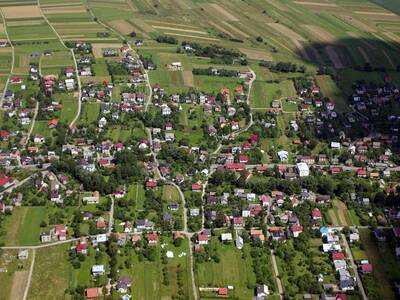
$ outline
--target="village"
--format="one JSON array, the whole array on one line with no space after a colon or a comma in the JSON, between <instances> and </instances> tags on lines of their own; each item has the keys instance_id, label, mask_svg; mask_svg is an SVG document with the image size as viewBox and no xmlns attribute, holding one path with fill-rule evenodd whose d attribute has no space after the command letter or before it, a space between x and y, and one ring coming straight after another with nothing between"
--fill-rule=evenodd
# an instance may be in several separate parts
<instances>
[{"instance_id":1,"label":"village","mask_svg":"<svg viewBox=\"0 0 400 300\"><path fill-rule=\"evenodd\" d=\"M217 19L210 19L213 30L205 30L192 24L177 30L170 29L156 11L170 7L159 3L142 12L149 20L137 14L144 8L124 2L124 10L108 7L108 3L84 3L65 20L59 10L60 3L29 5L29 20L51 33L49 40L28 38L15 30L23 20L0 2L3 29L0 33L0 60L9 52L13 67L2 85L0 127L0 290L4 290L4 299L254 299L358 300L395 299L400 295L400 275L396 267L400 258L400 158L399 154L400 98L398 71L375 69L368 65L353 67L311 63L300 58L292 59L276 45L287 42L247 36L245 27L237 28L233 16L216 3L202 5L198 10L204 16L210 12L209 5L224 18L222 32L215 34ZM288 33L298 30L276 20L267 10L255 18L268 18L268 27ZM121 20L104 12L106 7L121 15L133 13L137 21ZM289 39L297 41L290 54L307 41L294 35ZM360 76L348 77L342 68ZM227 2L227 10L236 11ZM235 37L228 33L234 27Z\"/></svg>"}]
</instances>

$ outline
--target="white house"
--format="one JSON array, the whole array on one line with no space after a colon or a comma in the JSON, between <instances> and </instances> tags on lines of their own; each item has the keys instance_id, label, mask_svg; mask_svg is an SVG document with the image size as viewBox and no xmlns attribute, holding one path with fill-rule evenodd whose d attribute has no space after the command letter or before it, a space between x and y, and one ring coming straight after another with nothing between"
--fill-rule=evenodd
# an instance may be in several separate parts
<instances>
[{"instance_id":1,"label":"white house","mask_svg":"<svg viewBox=\"0 0 400 300\"><path fill-rule=\"evenodd\" d=\"M66 88L68 91L73 90L74 90L75 86L75 82L73 78L69 78L71 79L66 79L65 82Z\"/></svg>"},{"instance_id":2,"label":"white house","mask_svg":"<svg viewBox=\"0 0 400 300\"><path fill-rule=\"evenodd\" d=\"M224 242L228 242L232 241L232 234L230 233L222 233L221 236L221 241Z\"/></svg>"},{"instance_id":3,"label":"white house","mask_svg":"<svg viewBox=\"0 0 400 300\"><path fill-rule=\"evenodd\" d=\"M106 272L105 271L104 265L94 265L92 268L92 274L95 275L102 275Z\"/></svg>"},{"instance_id":4,"label":"white house","mask_svg":"<svg viewBox=\"0 0 400 300\"><path fill-rule=\"evenodd\" d=\"M102 117L98 122L98 127L100 128L104 128L106 126L107 122L106 118L104 117Z\"/></svg>"},{"instance_id":5,"label":"white house","mask_svg":"<svg viewBox=\"0 0 400 300\"><path fill-rule=\"evenodd\" d=\"M296 164L297 170L300 177L308 177L310 172L309 169L308 165L306 163L302 162Z\"/></svg>"},{"instance_id":6,"label":"white house","mask_svg":"<svg viewBox=\"0 0 400 300\"><path fill-rule=\"evenodd\" d=\"M282 150L277 153L277 154L281 162L282 161L287 161L288 159L289 153L286 151Z\"/></svg>"}]
</instances>

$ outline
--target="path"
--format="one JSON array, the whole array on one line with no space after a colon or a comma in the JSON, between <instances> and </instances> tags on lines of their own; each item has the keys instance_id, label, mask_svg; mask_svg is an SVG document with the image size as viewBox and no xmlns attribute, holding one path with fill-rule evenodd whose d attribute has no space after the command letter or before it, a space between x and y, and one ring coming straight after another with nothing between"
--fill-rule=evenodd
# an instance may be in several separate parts
<instances>
[{"instance_id":1,"label":"path","mask_svg":"<svg viewBox=\"0 0 400 300\"><path fill-rule=\"evenodd\" d=\"M112 233L114 220L114 197L110 195L111 203L110 212L108 228L108 235L110 235Z\"/></svg>"},{"instance_id":2,"label":"path","mask_svg":"<svg viewBox=\"0 0 400 300\"><path fill-rule=\"evenodd\" d=\"M40 0L38 0L38 6L42 13L44 19L56 35L60 42L66 50L70 51L70 52L72 56L75 68L75 74L77 79L78 87L78 110L76 115L69 125L69 129L73 129L74 125L79 118L81 111L82 102L81 99L81 81L78 70L78 67L75 55L73 49L69 49L65 44L62 38L51 23L49 21L47 17L41 9Z\"/></svg>"},{"instance_id":3,"label":"path","mask_svg":"<svg viewBox=\"0 0 400 300\"><path fill-rule=\"evenodd\" d=\"M271 255L271 259L275 275L277 285L279 294L281 300L283 299L283 293L284 293L282 284L280 278L279 271L277 265L274 251L271 249L270 251Z\"/></svg>"},{"instance_id":4,"label":"path","mask_svg":"<svg viewBox=\"0 0 400 300\"><path fill-rule=\"evenodd\" d=\"M36 249L33 249L32 254L32 260L30 268L27 282L24 293L23 298L23 300L26 300L28 295L31 284L31 281L34 267L36 254Z\"/></svg>"},{"instance_id":5,"label":"path","mask_svg":"<svg viewBox=\"0 0 400 300\"><path fill-rule=\"evenodd\" d=\"M8 42L9 43L12 50L12 59L10 73L8 77L5 85L4 88L1 99L0 100L0 109L1 107L2 109L5 96L6 91L7 91L10 80L13 73L15 61L15 50L8 33L7 28L6 22L3 13L4 12L0 9L2 20L2 21L4 25L4 31L6 35Z\"/></svg>"},{"instance_id":6,"label":"path","mask_svg":"<svg viewBox=\"0 0 400 300\"><path fill-rule=\"evenodd\" d=\"M363 300L368 300L368 298L366 294L364 289L363 284L359 275L356 264L355 264L353 256L347 240L344 234L342 233L341 235L345 249L347 258L351 259L350 260L350 263L353 270L354 274L355 275L358 287Z\"/></svg>"},{"instance_id":7,"label":"path","mask_svg":"<svg viewBox=\"0 0 400 300\"><path fill-rule=\"evenodd\" d=\"M23 144L23 148L24 146L25 148L29 141L34 128L35 124L39 109L39 103L37 100L36 104L33 118L32 119L32 123L28 133L25 140Z\"/></svg>"}]
</instances>

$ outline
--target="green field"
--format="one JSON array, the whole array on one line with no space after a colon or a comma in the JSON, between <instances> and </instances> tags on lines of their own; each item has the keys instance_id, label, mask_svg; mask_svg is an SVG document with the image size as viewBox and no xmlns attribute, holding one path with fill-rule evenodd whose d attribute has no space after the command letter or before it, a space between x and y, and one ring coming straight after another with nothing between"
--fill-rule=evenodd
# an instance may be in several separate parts
<instances>
[{"instance_id":1,"label":"green field","mask_svg":"<svg viewBox=\"0 0 400 300\"><path fill-rule=\"evenodd\" d=\"M40 223L45 219L46 213L46 209L43 207L19 207L15 208L11 217L7 218L4 227L6 231L6 235L4 240L7 245L35 245L39 243L40 227Z\"/></svg>"},{"instance_id":2,"label":"green field","mask_svg":"<svg viewBox=\"0 0 400 300\"><path fill-rule=\"evenodd\" d=\"M249 284L251 286L255 284L255 275L253 272L251 258L249 254L250 248L246 246L243 251L245 254L245 258L243 258L243 254L233 245L223 245L216 238L212 238L211 247L216 247L216 248L221 260L219 263L207 262L196 265L195 274L198 287L206 287L210 286L225 287L231 284L235 289L235 295L241 299L251 299L254 293L254 290L248 288Z\"/></svg>"},{"instance_id":3,"label":"green field","mask_svg":"<svg viewBox=\"0 0 400 300\"><path fill-rule=\"evenodd\" d=\"M395 267L397 264L397 260L393 252L385 242L383 245L378 245L376 241L373 237L371 231L367 229L360 229L360 238L365 250L366 257L373 266L374 270L372 275L379 283L377 292L382 299L397 299L393 291L391 282L394 280L400 280L400 274L399 269ZM386 259L381 259L384 257Z\"/></svg>"}]
</instances>

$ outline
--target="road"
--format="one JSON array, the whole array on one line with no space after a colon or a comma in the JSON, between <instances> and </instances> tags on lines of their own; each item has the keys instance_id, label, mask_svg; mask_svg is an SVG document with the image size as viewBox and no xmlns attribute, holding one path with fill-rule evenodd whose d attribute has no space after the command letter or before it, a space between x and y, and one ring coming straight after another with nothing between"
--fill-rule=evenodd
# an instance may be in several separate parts
<instances>
[{"instance_id":1,"label":"road","mask_svg":"<svg viewBox=\"0 0 400 300\"><path fill-rule=\"evenodd\" d=\"M293 168L297 166L295 164L279 163L268 163L266 164L250 164L246 165L246 169L254 169L254 168L263 166L269 168L273 168L276 166L285 166L289 168ZM336 167L342 168L343 171L356 171L361 168L359 167L343 165L336 165L328 164L324 165L318 164L312 164L314 165L309 165L309 167L316 167L321 169L324 168L329 167L327 168ZM400 172L400 166L393 167L389 167L378 166L374 167L369 167L372 169L378 169L387 170L395 172ZM224 167L224 164L212 164L210 169L217 169L221 167Z\"/></svg>"},{"instance_id":2,"label":"road","mask_svg":"<svg viewBox=\"0 0 400 300\"><path fill-rule=\"evenodd\" d=\"M35 262L36 254L36 249L33 249L32 254L32 261L30 267L27 283L24 291L23 300L26 300L28 296L29 290L30 289L33 272Z\"/></svg>"},{"instance_id":3,"label":"road","mask_svg":"<svg viewBox=\"0 0 400 300\"><path fill-rule=\"evenodd\" d=\"M274 251L271 249L270 251L271 255L271 259L275 275L277 285L279 294L280 295L280 299L283 299L283 292L284 294L283 288L279 275L279 271L277 265Z\"/></svg>"},{"instance_id":4,"label":"road","mask_svg":"<svg viewBox=\"0 0 400 300\"><path fill-rule=\"evenodd\" d=\"M47 17L44 13L41 8L40 0L38 0L38 6L39 8L42 12L43 17L46 22L51 28L64 48L68 51L70 51L74 63L76 78L77 78L78 88L78 110L76 115L69 125L69 129L73 129L74 125L79 118L81 111L82 102L81 101L81 81L78 70L78 67L75 55L73 49L69 49L65 44L62 38L54 27L49 21Z\"/></svg>"},{"instance_id":5,"label":"road","mask_svg":"<svg viewBox=\"0 0 400 300\"><path fill-rule=\"evenodd\" d=\"M23 147L27 147L26 146L29 142L32 132L34 128L35 124L39 109L39 102L37 101L36 103L34 115L33 117L31 126L24 142Z\"/></svg>"},{"instance_id":6,"label":"road","mask_svg":"<svg viewBox=\"0 0 400 300\"><path fill-rule=\"evenodd\" d=\"M363 300L368 300L368 298L366 294L364 289L363 284L359 275L356 264L355 264L353 256L347 240L344 234L341 234L344 246L345 246L346 256L350 261L351 266L355 275L358 287Z\"/></svg>"}]
</instances>

